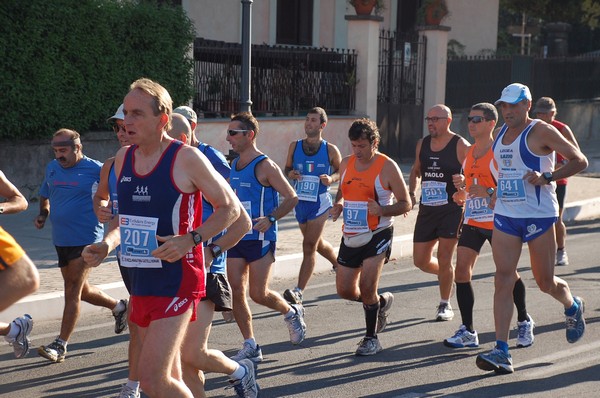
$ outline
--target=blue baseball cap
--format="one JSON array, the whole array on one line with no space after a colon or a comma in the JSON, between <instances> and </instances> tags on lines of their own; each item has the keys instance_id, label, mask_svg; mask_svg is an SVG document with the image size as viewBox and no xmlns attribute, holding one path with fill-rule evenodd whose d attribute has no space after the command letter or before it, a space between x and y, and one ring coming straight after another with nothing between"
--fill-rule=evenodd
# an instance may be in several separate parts
<instances>
[{"instance_id":1,"label":"blue baseball cap","mask_svg":"<svg viewBox=\"0 0 600 398\"><path fill-rule=\"evenodd\" d=\"M522 84L518 83L512 83L503 89L501 96L502 97L493 104L498 105L502 102L511 104L515 104L523 100L527 100L531 101L532 97L530 91L528 87Z\"/></svg>"}]
</instances>

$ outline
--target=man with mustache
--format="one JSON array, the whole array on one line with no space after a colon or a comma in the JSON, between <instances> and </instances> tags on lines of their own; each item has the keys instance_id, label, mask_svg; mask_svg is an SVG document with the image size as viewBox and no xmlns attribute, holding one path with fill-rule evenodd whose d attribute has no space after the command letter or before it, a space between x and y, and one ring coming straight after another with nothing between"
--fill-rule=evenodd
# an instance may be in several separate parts
<instances>
[{"instance_id":1,"label":"man with mustache","mask_svg":"<svg viewBox=\"0 0 600 398\"><path fill-rule=\"evenodd\" d=\"M115 333L121 333L127 325L126 320L127 302L123 300L118 301L87 282L88 272L81 254L86 245L100 241L103 236L103 226L99 222L94 212L92 197L97 187L100 176L101 163L85 156L82 151L81 137L77 131L62 128L53 135L51 144L55 159L48 164L40 192L40 212L34 221L35 227L42 230L49 216L53 225L52 236L58 256L58 263L64 282L65 304L60 333L52 343L38 348L38 353L53 362L62 362L66 356L68 340L73 332L80 312L81 300L94 305L105 307L111 310L115 319Z\"/></svg>"}]
</instances>

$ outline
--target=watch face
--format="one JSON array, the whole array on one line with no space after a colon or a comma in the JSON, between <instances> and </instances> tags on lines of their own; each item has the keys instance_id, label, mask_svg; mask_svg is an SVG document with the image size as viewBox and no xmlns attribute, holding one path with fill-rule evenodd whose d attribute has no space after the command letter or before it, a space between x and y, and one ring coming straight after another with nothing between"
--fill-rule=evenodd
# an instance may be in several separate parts
<instances>
[{"instance_id":1,"label":"watch face","mask_svg":"<svg viewBox=\"0 0 600 398\"><path fill-rule=\"evenodd\" d=\"M202 242L202 238L201 235L194 231L191 232L192 234L195 245L197 245L201 243Z\"/></svg>"}]
</instances>

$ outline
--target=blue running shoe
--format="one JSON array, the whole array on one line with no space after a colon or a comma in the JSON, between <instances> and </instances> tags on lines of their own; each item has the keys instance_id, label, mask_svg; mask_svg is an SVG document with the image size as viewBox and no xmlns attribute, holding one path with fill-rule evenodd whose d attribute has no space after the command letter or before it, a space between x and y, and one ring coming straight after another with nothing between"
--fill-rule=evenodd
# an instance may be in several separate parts
<instances>
[{"instance_id":1,"label":"blue running shoe","mask_svg":"<svg viewBox=\"0 0 600 398\"><path fill-rule=\"evenodd\" d=\"M493 350L488 353L483 353L478 355L476 359L476 365L481 369L487 371L494 371L499 374L507 374L515 372L512 365L512 358L510 354L503 351L495 347Z\"/></svg>"},{"instance_id":2,"label":"blue running shoe","mask_svg":"<svg viewBox=\"0 0 600 398\"><path fill-rule=\"evenodd\" d=\"M579 307L576 313L572 316L566 316L566 338L569 343L574 343L578 341L584 334L586 325L585 320L583 315L584 311L585 304L583 299L574 295L573 299L577 303Z\"/></svg>"}]
</instances>

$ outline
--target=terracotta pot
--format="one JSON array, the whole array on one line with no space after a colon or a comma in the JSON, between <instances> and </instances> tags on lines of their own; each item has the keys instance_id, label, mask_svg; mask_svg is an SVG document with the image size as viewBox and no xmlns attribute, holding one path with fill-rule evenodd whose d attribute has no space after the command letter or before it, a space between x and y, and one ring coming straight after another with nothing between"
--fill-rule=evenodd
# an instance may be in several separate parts
<instances>
[{"instance_id":1,"label":"terracotta pot","mask_svg":"<svg viewBox=\"0 0 600 398\"><path fill-rule=\"evenodd\" d=\"M378 0L367 0L369 1L361 0L355 0L354 5L355 10L357 15L371 15L372 11L374 8L377 1Z\"/></svg>"},{"instance_id":2,"label":"terracotta pot","mask_svg":"<svg viewBox=\"0 0 600 398\"><path fill-rule=\"evenodd\" d=\"M440 2L434 2L426 7L425 12L425 25L440 25L442 19L449 13L441 6Z\"/></svg>"}]
</instances>

